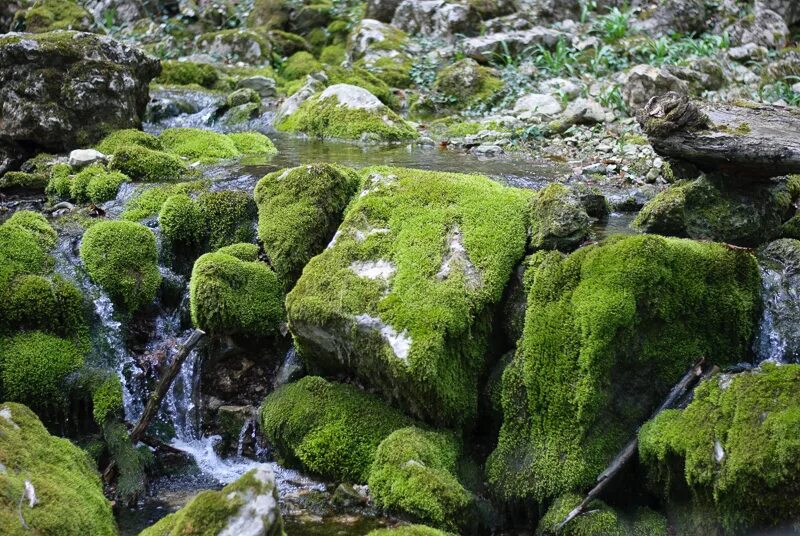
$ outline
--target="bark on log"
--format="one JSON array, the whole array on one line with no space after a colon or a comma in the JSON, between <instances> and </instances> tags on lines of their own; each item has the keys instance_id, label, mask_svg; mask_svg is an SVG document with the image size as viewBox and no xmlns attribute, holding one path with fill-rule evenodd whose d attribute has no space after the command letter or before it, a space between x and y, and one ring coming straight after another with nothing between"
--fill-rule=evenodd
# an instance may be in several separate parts
<instances>
[{"instance_id":1,"label":"bark on log","mask_svg":"<svg viewBox=\"0 0 800 536\"><path fill-rule=\"evenodd\" d=\"M588 492L583 501L566 516L556 527L556 532L560 531L564 526L577 517L586 512L586 509L591 502L598 498L615 475L619 473L636 454L638 445L638 433L617 455L602 473L598 476L596 485ZM690 392L705 374L703 369L704 359L701 359L687 371L680 381L674 386L668 395L654 413L651 418L656 416L666 409L673 407Z\"/></svg>"},{"instance_id":2,"label":"bark on log","mask_svg":"<svg viewBox=\"0 0 800 536\"><path fill-rule=\"evenodd\" d=\"M663 156L690 162L702 170L752 180L762 180L787 174L800 173L800 109L796 108L742 101L726 104L693 102L687 97L671 92L651 99L637 115L637 119L656 152Z\"/></svg>"},{"instance_id":3,"label":"bark on log","mask_svg":"<svg viewBox=\"0 0 800 536\"><path fill-rule=\"evenodd\" d=\"M139 421L130 434L131 441L135 444L141 439L150 422L159 410L162 401L175 378L178 374L183 363L196 345L201 341L205 334L202 330L195 329L181 346L175 356L169 368L159 382L156 389L152 394Z\"/></svg>"}]
</instances>

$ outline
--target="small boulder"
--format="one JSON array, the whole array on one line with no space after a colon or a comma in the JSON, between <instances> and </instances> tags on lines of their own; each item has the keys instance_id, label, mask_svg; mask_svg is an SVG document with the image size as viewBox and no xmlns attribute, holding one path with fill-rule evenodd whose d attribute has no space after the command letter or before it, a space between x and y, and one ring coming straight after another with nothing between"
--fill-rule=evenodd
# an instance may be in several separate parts
<instances>
[{"instance_id":1,"label":"small boulder","mask_svg":"<svg viewBox=\"0 0 800 536\"><path fill-rule=\"evenodd\" d=\"M513 55L520 54L526 49L540 45L549 48L555 47L559 40L568 38L568 36L558 31L542 27L535 27L524 30L501 32L468 38L461 41L461 47L466 55L482 63L488 63L495 59L498 54L507 52Z\"/></svg>"},{"instance_id":2,"label":"small boulder","mask_svg":"<svg viewBox=\"0 0 800 536\"><path fill-rule=\"evenodd\" d=\"M474 35L479 25L479 19L475 11L471 10L468 6L456 3L449 3L444 0L403 0L397 8L392 21L392 25L412 35L422 35L428 37L434 37L450 41L454 40L457 35Z\"/></svg>"},{"instance_id":3,"label":"small boulder","mask_svg":"<svg viewBox=\"0 0 800 536\"><path fill-rule=\"evenodd\" d=\"M725 29L729 33L732 46L738 46L751 43L771 49L779 49L785 46L791 34L785 20L777 13L764 7L761 3L757 2L752 16L742 17Z\"/></svg>"},{"instance_id":4,"label":"small boulder","mask_svg":"<svg viewBox=\"0 0 800 536\"><path fill-rule=\"evenodd\" d=\"M262 99L270 98L276 96L276 82L273 78L269 78L264 76L257 75L241 79L237 83L237 88L251 89L258 93Z\"/></svg>"},{"instance_id":5,"label":"small boulder","mask_svg":"<svg viewBox=\"0 0 800 536\"><path fill-rule=\"evenodd\" d=\"M633 66L626 74L622 86L622 95L629 111L636 111L643 107L652 97L664 94L668 92L675 92L681 95L688 95L689 91L688 84L672 74L665 68L659 68L644 64Z\"/></svg>"},{"instance_id":6,"label":"small boulder","mask_svg":"<svg viewBox=\"0 0 800 536\"><path fill-rule=\"evenodd\" d=\"M588 238L590 220L579 197L561 184L553 183L539 192L531 200L531 247L539 249L554 249L567 252L575 249Z\"/></svg>"},{"instance_id":7,"label":"small boulder","mask_svg":"<svg viewBox=\"0 0 800 536\"><path fill-rule=\"evenodd\" d=\"M368 0L367 3L365 15L366 19L372 19L387 23L391 22L398 7L403 0Z\"/></svg>"},{"instance_id":8,"label":"small boulder","mask_svg":"<svg viewBox=\"0 0 800 536\"><path fill-rule=\"evenodd\" d=\"M530 93L519 98L515 103L513 108L513 112L518 115L541 116L553 116L558 114L562 111L563 107L561 102L553 96L549 94Z\"/></svg>"},{"instance_id":9,"label":"small boulder","mask_svg":"<svg viewBox=\"0 0 800 536\"><path fill-rule=\"evenodd\" d=\"M80 150L75 150L71 151L68 162L71 167L78 169L88 166L95 163L106 161L107 157L102 153L94 149L84 149Z\"/></svg>"}]
</instances>

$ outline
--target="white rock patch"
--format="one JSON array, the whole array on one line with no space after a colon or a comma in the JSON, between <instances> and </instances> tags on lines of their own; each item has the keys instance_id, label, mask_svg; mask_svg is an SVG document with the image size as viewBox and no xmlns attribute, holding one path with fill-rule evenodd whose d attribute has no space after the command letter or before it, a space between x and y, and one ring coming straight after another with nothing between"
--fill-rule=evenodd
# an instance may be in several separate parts
<instances>
[{"instance_id":1,"label":"white rock patch","mask_svg":"<svg viewBox=\"0 0 800 536\"><path fill-rule=\"evenodd\" d=\"M230 518L225 528L220 532L220 536L259 536L267 533L267 529L275 523L279 512L277 496L275 492L274 474L268 465L260 465L256 470L254 476L265 488L258 495L251 490L244 492L231 492L227 497L232 500L241 497L245 503L236 515Z\"/></svg>"},{"instance_id":2,"label":"white rock patch","mask_svg":"<svg viewBox=\"0 0 800 536\"><path fill-rule=\"evenodd\" d=\"M387 280L395 273L396 269L393 263L382 259L375 261L360 261L354 262L350 265L349 269L358 275L358 276L370 279L380 279Z\"/></svg>"},{"instance_id":3,"label":"white rock patch","mask_svg":"<svg viewBox=\"0 0 800 536\"><path fill-rule=\"evenodd\" d=\"M360 87L347 84L335 84L325 89L320 95L319 99L324 100L332 97L336 97L340 105L352 109L377 110L384 108L380 100L367 90Z\"/></svg>"},{"instance_id":4,"label":"white rock patch","mask_svg":"<svg viewBox=\"0 0 800 536\"><path fill-rule=\"evenodd\" d=\"M719 440L716 440L714 444L714 449L715 459L718 464L724 459L725 455L724 449L723 449L722 445Z\"/></svg>"},{"instance_id":5,"label":"white rock patch","mask_svg":"<svg viewBox=\"0 0 800 536\"><path fill-rule=\"evenodd\" d=\"M4 419L12 425L15 429L19 429L19 426L14 422L12 418L11 409L6 407L7 408L0 409L0 418Z\"/></svg>"},{"instance_id":6,"label":"white rock patch","mask_svg":"<svg viewBox=\"0 0 800 536\"><path fill-rule=\"evenodd\" d=\"M467 288L472 289L477 288L480 284L480 274L475 266L470 259L467 251L463 244L463 238L459 227L457 226L452 229L448 238L448 250L443 259L440 270L436 275L437 280L444 280L448 278L455 267L461 267L465 276Z\"/></svg>"},{"instance_id":7,"label":"white rock patch","mask_svg":"<svg viewBox=\"0 0 800 536\"><path fill-rule=\"evenodd\" d=\"M355 316L355 320L359 328L367 330L372 330L379 331L381 336L391 347L396 357L405 362L407 362L410 349L413 341L405 330L399 334L393 327L386 324L378 318L365 314Z\"/></svg>"}]
</instances>

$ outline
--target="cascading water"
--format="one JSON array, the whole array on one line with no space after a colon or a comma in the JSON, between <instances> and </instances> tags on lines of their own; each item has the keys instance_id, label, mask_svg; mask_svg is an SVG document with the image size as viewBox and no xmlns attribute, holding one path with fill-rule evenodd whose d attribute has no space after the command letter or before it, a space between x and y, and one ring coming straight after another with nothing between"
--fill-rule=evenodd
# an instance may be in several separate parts
<instances>
[{"instance_id":1,"label":"cascading water","mask_svg":"<svg viewBox=\"0 0 800 536\"><path fill-rule=\"evenodd\" d=\"M770 360L780 362L797 362L800 358L800 273L791 262L775 262L769 259L763 259L760 268L762 280L762 315L759 326L759 332L753 348L759 361Z\"/></svg>"}]
</instances>

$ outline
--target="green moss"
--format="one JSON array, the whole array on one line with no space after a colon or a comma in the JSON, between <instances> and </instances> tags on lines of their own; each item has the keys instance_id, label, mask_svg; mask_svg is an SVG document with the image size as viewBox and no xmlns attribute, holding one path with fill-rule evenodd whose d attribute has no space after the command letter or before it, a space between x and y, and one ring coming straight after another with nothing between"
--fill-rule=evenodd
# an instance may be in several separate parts
<instances>
[{"instance_id":1,"label":"green moss","mask_svg":"<svg viewBox=\"0 0 800 536\"><path fill-rule=\"evenodd\" d=\"M302 36L290 32L274 29L268 33L273 49L274 53L280 56L290 56L299 51L311 52L312 48L311 44Z\"/></svg>"},{"instance_id":2,"label":"green moss","mask_svg":"<svg viewBox=\"0 0 800 536\"><path fill-rule=\"evenodd\" d=\"M381 442L394 431L414 424L411 420L385 405L375 397L365 393L352 386L333 383L316 376L308 376L294 383L281 387L267 397L261 409L262 430L284 463L295 466L299 465L316 474L340 481L366 483L377 450Z\"/></svg>"},{"instance_id":3,"label":"green moss","mask_svg":"<svg viewBox=\"0 0 800 536\"><path fill-rule=\"evenodd\" d=\"M309 262L297 284L287 298L288 317L299 351L310 367L330 373L348 373L398 403L408 412L438 423L465 424L474 416L477 405L477 379L484 367L486 343L490 325L488 312L499 300L515 266L525 253L527 218L524 208L531 192L503 187L483 176L431 172L409 169L380 167L363 170L365 191L349 207L334 244ZM344 348L340 355L318 337L323 332ZM371 263L381 273L370 277ZM369 267L364 276L357 273Z\"/></svg>"},{"instance_id":4,"label":"green moss","mask_svg":"<svg viewBox=\"0 0 800 536\"><path fill-rule=\"evenodd\" d=\"M172 128L164 131L159 137L166 151L204 164L212 163L224 159L239 157L241 153L237 148L235 144L228 136L214 131L190 128Z\"/></svg>"},{"instance_id":5,"label":"green moss","mask_svg":"<svg viewBox=\"0 0 800 536\"><path fill-rule=\"evenodd\" d=\"M166 182L179 180L187 174L188 169L186 165L180 158L168 153L150 149L137 145L129 145L117 149L111 162L111 169L118 170L135 181L150 182Z\"/></svg>"},{"instance_id":6,"label":"green moss","mask_svg":"<svg viewBox=\"0 0 800 536\"><path fill-rule=\"evenodd\" d=\"M258 512L262 517L261 533L267 536L279 536L284 535L282 517L276 511L279 498L278 490L271 478L265 475L263 469L258 468L250 471L234 482L217 491L202 491L180 510L163 518L154 525L141 532L139 536L215 536L229 530L231 521L241 510L249 505L248 520L256 515L254 503L269 505L266 512Z\"/></svg>"},{"instance_id":7,"label":"green moss","mask_svg":"<svg viewBox=\"0 0 800 536\"><path fill-rule=\"evenodd\" d=\"M221 191L217 192L204 192L199 195L196 201L204 224L208 245L211 250L238 242L250 242L254 236L253 224L257 214L256 206L249 194L244 191Z\"/></svg>"},{"instance_id":8,"label":"green moss","mask_svg":"<svg viewBox=\"0 0 800 536\"><path fill-rule=\"evenodd\" d=\"M383 440L377 449L368 481L373 500L378 507L410 514L416 518L439 527L454 529L463 525L472 505L472 496L461 484L455 475L460 452L460 445L454 438L446 433L427 431L413 427L397 430Z\"/></svg>"},{"instance_id":9,"label":"green moss","mask_svg":"<svg viewBox=\"0 0 800 536\"><path fill-rule=\"evenodd\" d=\"M206 231L201 213L197 204L187 194L176 194L166 199L161 208L159 215L159 225L165 237L172 242L191 249L199 246Z\"/></svg>"},{"instance_id":10,"label":"green moss","mask_svg":"<svg viewBox=\"0 0 800 536\"><path fill-rule=\"evenodd\" d=\"M41 215L26 211L22 211L14 214L11 219L0 226L0 282L0 288L5 287L16 276L22 274L46 274L52 267L53 261L47 252L55 242L55 232Z\"/></svg>"},{"instance_id":11,"label":"green moss","mask_svg":"<svg viewBox=\"0 0 800 536\"><path fill-rule=\"evenodd\" d=\"M85 334L85 322L82 296L77 288L69 282L57 275L49 278L41 275L26 274L16 276L8 285L0 289L2 321L0 319L0 331L40 330L66 337L79 337Z\"/></svg>"},{"instance_id":12,"label":"green moss","mask_svg":"<svg viewBox=\"0 0 800 536\"><path fill-rule=\"evenodd\" d=\"M689 486L696 507L703 508L703 503L710 505L712 512L728 533L736 534L796 521L800 500L796 493L786 492L798 488L800 469L800 366L764 363L760 370L733 375L719 375L700 385L695 391L694 399L685 410L668 410L643 426L639 436L639 457L650 469L651 477L662 486Z\"/></svg>"},{"instance_id":13,"label":"green moss","mask_svg":"<svg viewBox=\"0 0 800 536\"><path fill-rule=\"evenodd\" d=\"M413 62L410 57L403 54L396 57L382 57L368 61L364 59L359 60L354 63L355 67L362 68L370 72L389 86L400 88L408 88L412 86L411 70L413 66Z\"/></svg>"},{"instance_id":14,"label":"green moss","mask_svg":"<svg viewBox=\"0 0 800 536\"><path fill-rule=\"evenodd\" d=\"M435 91L454 99L453 108L458 109L464 109L489 100L499 91L503 88L504 84L492 69L478 65L477 61L470 59L463 59L439 71L433 87Z\"/></svg>"},{"instance_id":15,"label":"green moss","mask_svg":"<svg viewBox=\"0 0 800 536\"><path fill-rule=\"evenodd\" d=\"M318 138L361 139L383 141L398 141L416 139L419 134L399 116L387 108L370 110L361 108L350 108L341 104L335 95L322 100L317 95L305 101L297 111L276 125L276 129L291 132L302 132Z\"/></svg>"},{"instance_id":16,"label":"green moss","mask_svg":"<svg viewBox=\"0 0 800 536\"><path fill-rule=\"evenodd\" d=\"M569 251L576 248L589 237L589 227L590 219L578 197L571 192L568 188L558 183L552 183L537 193L530 201L531 213L530 219L531 225L531 247L545 249L557 249L563 251Z\"/></svg>"},{"instance_id":17,"label":"green moss","mask_svg":"<svg viewBox=\"0 0 800 536\"><path fill-rule=\"evenodd\" d=\"M93 417L96 423L102 426L106 421L110 419L123 417L123 400L122 385L117 374L110 373L92 392L93 413Z\"/></svg>"},{"instance_id":18,"label":"green moss","mask_svg":"<svg viewBox=\"0 0 800 536\"><path fill-rule=\"evenodd\" d=\"M346 68L338 66L326 67L325 71L328 76L330 84L348 84L357 86L366 89L389 107L395 109L399 106L397 98L389 85L366 69L352 66Z\"/></svg>"},{"instance_id":19,"label":"green moss","mask_svg":"<svg viewBox=\"0 0 800 536\"><path fill-rule=\"evenodd\" d=\"M68 536L80 536L90 534L100 536L115 536L117 530L110 504L104 497L100 479L88 454L65 439L50 436L33 412L21 405L8 402L0 405L0 463L5 469L0 473L0 525L7 536L26 536L32 534L56 534ZM39 503L32 507L28 500L23 500L26 480L32 485Z\"/></svg>"},{"instance_id":20,"label":"green moss","mask_svg":"<svg viewBox=\"0 0 800 536\"><path fill-rule=\"evenodd\" d=\"M325 46L321 51L319 56L320 62L328 66L339 66L346 58L346 50L344 45L340 44Z\"/></svg>"},{"instance_id":21,"label":"green moss","mask_svg":"<svg viewBox=\"0 0 800 536\"><path fill-rule=\"evenodd\" d=\"M207 88L213 88L219 78L219 73L212 65L185 61L179 61L167 60L161 62L162 70L160 76L154 80L156 83L173 85L197 85Z\"/></svg>"},{"instance_id":22,"label":"green moss","mask_svg":"<svg viewBox=\"0 0 800 536\"><path fill-rule=\"evenodd\" d=\"M121 216L122 219L133 221L137 221L159 214L163 204L170 196L178 194L187 194L200 191L207 188L208 184L204 181L193 181L175 184L159 185L154 187L142 188L127 204Z\"/></svg>"},{"instance_id":23,"label":"green moss","mask_svg":"<svg viewBox=\"0 0 800 536\"><path fill-rule=\"evenodd\" d=\"M328 164L313 164L275 172L266 176L257 184L254 195L259 208L259 220L258 233L271 264L279 278L287 289L291 288L310 259L322 251L329 242L341 222L345 208L355 193L360 181L352 170Z\"/></svg>"},{"instance_id":24,"label":"green moss","mask_svg":"<svg viewBox=\"0 0 800 536\"><path fill-rule=\"evenodd\" d=\"M39 409L63 406L66 402L65 377L80 368L84 361L84 351L70 341L40 332L27 332L0 339L0 389L5 400L24 403Z\"/></svg>"},{"instance_id":25,"label":"green moss","mask_svg":"<svg viewBox=\"0 0 800 536\"><path fill-rule=\"evenodd\" d=\"M272 52L270 42L262 35L256 32L237 28L201 34L197 39L198 48L214 55L223 56L218 59L233 63L238 62L244 62L258 64L268 61Z\"/></svg>"},{"instance_id":26,"label":"green moss","mask_svg":"<svg viewBox=\"0 0 800 536\"><path fill-rule=\"evenodd\" d=\"M641 508L631 517L622 515L599 500L594 501L589 504L586 512L576 518L560 530L556 529L574 507L579 505L584 497L570 493L557 498L540 521L537 528L536 535L558 534L560 536L592 536L601 534L605 536L667 536L668 532L666 518L646 508Z\"/></svg>"},{"instance_id":27,"label":"green moss","mask_svg":"<svg viewBox=\"0 0 800 536\"><path fill-rule=\"evenodd\" d=\"M368 533L368 536L450 536L450 533L443 532L443 531L422 525L403 525L398 527L374 530Z\"/></svg>"},{"instance_id":28,"label":"green moss","mask_svg":"<svg viewBox=\"0 0 800 536\"><path fill-rule=\"evenodd\" d=\"M244 155L270 155L277 154L278 150L269 138L262 134L255 132L240 132L228 134L228 138L232 140L237 150Z\"/></svg>"},{"instance_id":29,"label":"green moss","mask_svg":"<svg viewBox=\"0 0 800 536\"><path fill-rule=\"evenodd\" d=\"M157 151L164 150L159 138L151 134L135 129L121 129L113 132L104 138L96 147L97 150L106 155L116 154L121 149L131 146L138 146Z\"/></svg>"},{"instance_id":30,"label":"green moss","mask_svg":"<svg viewBox=\"0 0 800 536\"><path fill-rule=\"evenodd\" d=\"M152 302L162 279L158 269L155 235L146 227L137 223L126 221L102 221L92 226L85 232L81 243L80 254L88 275L107 292L112 301L131 313Z\"/></svg>"},{"instance_id":31,"label":"green moss","mask_svg":"<svg viewBox=\"0 0 800 536\"><path fill-rule=\"evenodd\" d=\"M223 253L234 257L243 261L255 261L259 259L260 251L258 244L246 243L239 243L223 247L216 251L219 253Z\"/></svg>"},{"instance_id":32,"label":"green moss","mask_svg":"<svg viewBox=\"0 0 800 536\"><path fill-rule=\"evenodd\" d=\"M121 185L130 180L127 176L119 172L107 171L102 164L95 164L85 168L72 178L70 185L70 197L79 203L85 203L89 201L93 203L101 203L115 198Z\"/></svg>"},{"instance_id":33,"label":"green moss","mask_svg":"<svg viewBox=\"0 0 800 536\"><path fill-rule=\"evenodd\" d=\"M310 53L306 51L300 51L295 53L285 61L282 67L281 74L288 80L295 80L303 78L307 75L323 69L322 64Z\"/></svg>"},{"instance_id":34,"label":"green moss","mask_svg":"<svg viewBox=\"0 0 800 536\"><path fill-rule=\"evenodd\" d=\"M90 31L93 18L90 13L74 0L36 0L29 8L20 10L16 13L13 26L21 28L30 33L40 33L63 30Z\"/></svg>"},{"instance_id":35,"label":"green moss","mask_svg":"<svg viewBox=\"0 0 800 536\"><path fill-rule=\"evenodd\" d=\"M536 267L529 293L524 332L514 360L503 374L503 423L497 448L486 463L489 482L504 497L542 501L570 491L588 487L683 374L700 357L721 365L747 359L760 305L760 277L753 255L714 244L647 235L611 238L604 243L580 249L559 263L553 259Z\"/></svg>"},{"instance_id":36,"label":"green moss","mask_svg":"<svg viewBox=\"0 0 800 536\"><path fill-rule=\"evenodd\" d=\"M255 338L264 338L275 334L284 318L282 289L273 271L264 263L255 259L245 261L223 252L203 254L195 263L190 282L190 300L192 319L197 327L215 335L237 335Z\"/></svg>"},{"instance_id":37,"label":"green moss","mask_svg":"<svg viewBox=\"0 0 800 536\"><path fill-rule=\"evenodd\" d=\"M6 221L4 225L19 227L31 233L42 248L47 249L53 248L57 242L57 234L43 215L35 212L25 210L16 212Z\"/></svg>"},{"instance_id":38,"label":"green moss","mask_svg":"<svg viewBox=\"0 0 800 536\"><path fill-rule=\"evenodd\" d=\"M145 469L152 461L152 454L146 446L135 448L131 441L128 430L124 423L114 419L107 419L102 425L104 438L109 452L117 470L117 476L115 492L115 496L127 505L132 506L136 504L137 499L145 493Z\"/></svg>"},{"instance_id":39,"label":"green moss","mask_svg":"<svg viewBox=\"0 0 800 536\"><path fill-rule=\"evenodd\" d=\"M52 196L63 199L69 198L72 179L71 174L73 169L67 164L63 163L61 164L57 164L52 167L50 177L47 185L44 192L50 196Z\"/></svg>"},{"instance_id":40,"label":"green moss","mask_svg":"<svg viewBox=\"0 0 800 536\"><path fill-rule=\"evenodd\" d=\"M14 171L8 171L0 179L0 192L6 191L27 190L44 190L49 180L48 176L43 174Z\"/></svg>"}]
</instances>

